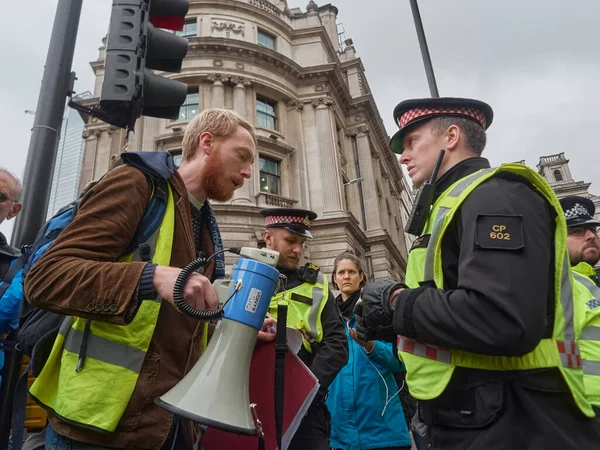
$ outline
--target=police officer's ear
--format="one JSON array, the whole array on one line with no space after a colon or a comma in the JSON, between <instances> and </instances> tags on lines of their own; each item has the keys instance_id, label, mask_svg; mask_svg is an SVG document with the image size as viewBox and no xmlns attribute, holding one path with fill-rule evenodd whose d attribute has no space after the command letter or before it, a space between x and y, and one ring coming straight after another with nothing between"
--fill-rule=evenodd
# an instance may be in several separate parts
<instances>
[{"instance_id":1,"label":"police officer's ear","mask_svg":"<svg viewBox=\"0 0 600 450\"><path fill-rule=\"evenodd\" d=\"M263 234L264 239L266 247L270 249L271 247L272 249L273 240L273 236L270 230L265 230Z\"/></svg>"},{"instance_id":2,"label":"police officer's ear","mask_svg":"<svg viewBox=\"0 0 600 450\"><path fill-rule=\"evenodd\" d=\"M451 151L456 149L459 144L462 133L461 129L455 124L449 126L446 130L445 134L446 146L446 151Z\"/></svg>"}]
</instances>

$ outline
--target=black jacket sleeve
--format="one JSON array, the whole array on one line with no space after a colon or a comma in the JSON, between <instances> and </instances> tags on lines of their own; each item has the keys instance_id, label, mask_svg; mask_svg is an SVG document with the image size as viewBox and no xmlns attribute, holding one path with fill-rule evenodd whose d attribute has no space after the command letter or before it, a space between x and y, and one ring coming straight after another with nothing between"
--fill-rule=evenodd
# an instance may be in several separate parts
<instances>
[{"instance_id":1,"label":"black jacket sleeve","mask_svg":"<svg viewBox=\"0 0 600 450\"><path fill-rule=\"evenodd\" d=\"M337 308L333 294L329 290L327 300L321 315L321 319L323 330L323 338L321 342L318 346L318 351L312 362L310 369L320 382L320 392L325 393L329 386L338 373L348 361L348 345L345 330L345 325Z\"/></svg>"},{"instance_id":2,"label":"black jacket sleeve","mask_svg":"<svg viewBox=\"0 0 600 450\"><path fill-rule=\"evenodd\" d=\"M551 268L554 250L553 239L555 214L545 199L524 182L494 177L474 190L465 201L455 219L458 259L456 288L448 289L425 287L404 290L398 294L394 314L395 333L436 345L483 354L510 356L520 356L532 351L542 338L547 326L547 316L553 315L549 286L552 281ZM500 240L493 232L500 229L497 225L506 226ZM452 270L445 265L444 270Z\"/></svg>"}]
</instances>

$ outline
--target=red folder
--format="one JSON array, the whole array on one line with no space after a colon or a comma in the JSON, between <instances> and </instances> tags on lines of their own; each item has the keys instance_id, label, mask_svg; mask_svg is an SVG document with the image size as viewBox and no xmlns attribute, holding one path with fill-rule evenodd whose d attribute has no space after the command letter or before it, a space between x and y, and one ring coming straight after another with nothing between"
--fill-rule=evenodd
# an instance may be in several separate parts
<instances>
[{"instance_id":1,"label":"red folder","mask_svg":"<svg viewBox=\"0 0 600 450\"><path fill-rule=\"evenodd\" d=\"M250 402L256 404L256 413L262 424L265 442L265 450L277 450L275 430L274 398L275 343L258 341L253 353L250 369L250 383L249 388ZM288 351L286 358L282 450L287 449L292 438L319 388L319 384L315 376L293 352ZM238 435L209 427L202 438L201 443L203 450L258 450L258 437Z\"/></svg>"}]
</instances>

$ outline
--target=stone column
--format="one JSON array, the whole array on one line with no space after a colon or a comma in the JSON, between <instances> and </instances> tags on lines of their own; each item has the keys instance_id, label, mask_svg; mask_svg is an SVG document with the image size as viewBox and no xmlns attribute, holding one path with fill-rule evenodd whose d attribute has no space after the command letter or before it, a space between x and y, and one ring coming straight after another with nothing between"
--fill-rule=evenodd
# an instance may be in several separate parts
<instances>
[{"instance_id":1,"label":"stone column","mask_svg":"<svg viewBox=\"0 0 600 450\"><path fill-rule=\"evenodd\" d=\"M379 202L376 189L375 178L375 169L373 165L378 163L377 160L381 157L377 151L371 152L371 146L368 134L370 131L367 126L360 126L356 129L357 135L356 135L359 159L362 180L360 188L362 189L363 194L366 218L367 231L378 231L382 229L381 225L380 214L378 206Z\"/></svg>"},{"instance_id":2,"label":"stone column","mask_svg":"<svg viewBox=\"0 0 600 450\"><path fill-rule=\"evenodd\" d=\"M302 130L304 138L304 162L306 169L306 186L310 201L306 206L319 215L322 216L324 209L322 191L322 163L320 159L319 148L320 143L317 138L315 116L315 108L312 102L304 103L302 118Z\"/></svg>"},{"instance_id":3,"label":"stone column","mask_svg":"<svg viewBox=\"0 0 600 450\"><path fill-rule=\"evenodd\" d=\"M246 86L241 77L232 77L230 81L234 84L233 93L233 110L241 116L245 118L246 112ZM249 204L253 203L252 198L253 190L253 179L259 175L253 164L252 178L245 180L243 186L239 189L235 191L234 196L231 202L234 203L245 203ZM257 150L256 159L258 159L258 148Z\"/></svg>"},{"instance_id":4,"label":"stone column","mask_svg":"<svg viewBox=\"0 0 600 450\"><path fill-rule=\"evenodd\" d=\"M218 74L213 77L209 77L208 80L213 82L211 92L211 108L223 108L225 104L225 92L222 77Z\"/></svg>"},{"instance_id":5,"label":"stone column","mask_svg":"<svg viewBox=\"0 0 600 450\"><path fill-rule=\"evenodd\" d=\"M332 122L331 111L330 109L333 104L333 100L329 97L325 97L313 102L313 106L316 108L315 115L317 137L319 145L320 159L320 163L324 169L322 172L322 192L324 209L323 212L323 217L329 217L343 215L342 186L340 170Z\"/></svg>"},{"instance_id":6,"label":"stone column","mask_svg":"<svg viewBox=\"0 0 600 450\"><path fill-rule=\"evenodd\" d=\"M245 118L252 123L255 123L255 94L254 89L250 81L245 81L244 84L246 87L246 113Z\"/></svg>"},{"instance_id":7,"label":"stone column","mask_svg":"<svg viewBox=\"0 0 600 450\"><path fill-rule=\"evenodd\" d=\"M246 112L246 88L244 84L242 79L238 77L232 77L232 83L234 84L233 93L233 110L241 116L245 118Z\"/></svg>"},{"instance_id":8,"label":"stone column","mask_svg":"<svg viewBox=\"0 0 600 450\"><path fill-rule=\"evenodd\" d=\"M308 171L306 165L306 155L302 125L302 112L304 108L304 104L300 101L296 99L292 99L287 102L288 124L288 141L294 146L295 150L290 156L290 160L292 167L293 191L290 197L299 201L298 207L310 209L310 198L308 184Z\"/></svg>"}]
</instances>

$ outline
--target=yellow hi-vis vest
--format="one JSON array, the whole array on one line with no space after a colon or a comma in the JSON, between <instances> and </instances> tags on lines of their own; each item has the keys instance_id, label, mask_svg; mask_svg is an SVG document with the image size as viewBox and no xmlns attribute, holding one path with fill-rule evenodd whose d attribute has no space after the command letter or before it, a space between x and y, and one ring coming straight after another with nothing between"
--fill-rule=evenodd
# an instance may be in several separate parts
<instances>
[{"instance_id":1,"label":"yellow hi-vis vest","mask_svg":"<svg viewBox=\"0 0 600 450\"><path fill-rule=\"evenodd\" d=\"M132 322L127 325L117 325L75 317L67 317L61 327L48 360L40 374L30 389L31 396L42 406L50 410L60 419L74 425L99 431L111 432L115 430L128 404L137 382L139 374L155 329L162 300L143 300ZM150 241L156 240L156 245L151 245L154 251L151 262L167 267L170 263L173 243L175 210L171 187L167 183L168 189L167 207L161 225ZM84 366L80 371L76 371L85 327L89 321L89 332ZM137 252L119 258L119 262L131 262Z\"/></svg>"},{"instance_id":2,"label":"yellow hi-vis vest","mask_svg":"<svg viewBox=\"0 0 600 450\"><path fill-rule=\"evenodd\" d=\"M314 284L306 282L294 288L284 291L272 297L269 308L270 314L277 319L277 307L280 301L287 301L288 306L287 319L287 326L300 331L302 335L304 348L308 351L312 353L311 342L321 343L323 336L323 329L321 321L321 315L327 301L328 291L328 284L327 277L319 271L316 283Z\"/></svg>"},{"instance_id":3,"label":"yellow hi-vis vest","mask_svg":"<svg viewBox=\"0 0 600 450\"><path fill-rule=\"evenodd\" d=\"M578 340L583 366L585 393L589 401L596 407L600 407L600 288L588 277L596 275L594 270L588 263L581 263L572 268L574 280L574 291L576 306L581 312L582 318L582 324ZM581 286L582 293L578 295L578 285Z\"/></svg>"},{"instance_id":4,"label":"yellow hi-vis vest","mask_svg":"<svg viewBox=\"0 0 600 450\"><path fill-rule=\"evenodd\" d=\"M443 393L452 376L455 367L461 367L497 371L509 371L556 367L561 371L577 404L586 416L591 417L595 415L589 401L585 398L580 356L575 333L572 279L566 243L566 223L562 209L553 191L540 175L523 165L509 164L493 169L484 169L458 180L437 199L432 208L424 234L430 236L427 248L414 248L409 254L406 283L411 288L419 288L420 282L432 281L442 289L444 285L441 248L442 237L463 202L475 188L500 172L509 172L525 178L541 193L557 212L554 243L555 251L555 312L553 333L550 338L542 339L533 351L521 357L509 357L478 354L454 349L444 348L402 336L398 337L399 354L407 369L407 382L412 395L419 400L435 399Z\"/></svg>"}]
</instances>

